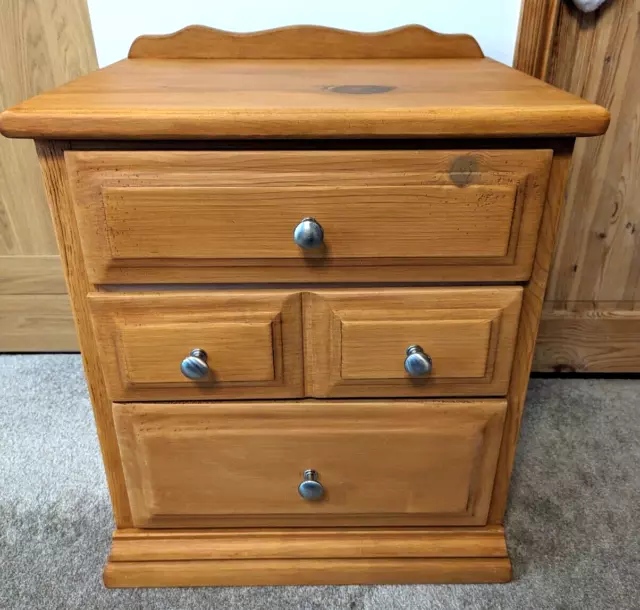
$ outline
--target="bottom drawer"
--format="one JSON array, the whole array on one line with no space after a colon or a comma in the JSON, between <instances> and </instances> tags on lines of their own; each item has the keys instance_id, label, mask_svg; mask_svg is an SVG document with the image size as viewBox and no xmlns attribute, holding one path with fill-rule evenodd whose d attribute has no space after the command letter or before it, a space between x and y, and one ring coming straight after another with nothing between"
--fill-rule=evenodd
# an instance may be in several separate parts
<instances>
[{"instance_id":1,"label":"bottom drawer","mask_svg":"<svg viewBox=\"0 0 640 610\"><path fill-rule=\"evenodd\" d=\"M201 527L295 525L480 525L486 522L506 408L505 400L414 401L319 401L231 403L114 404L114 416L134 523L138 527ZM314 471L316 480L299 487L308 470Z\"/></svg>"}]
</instances>

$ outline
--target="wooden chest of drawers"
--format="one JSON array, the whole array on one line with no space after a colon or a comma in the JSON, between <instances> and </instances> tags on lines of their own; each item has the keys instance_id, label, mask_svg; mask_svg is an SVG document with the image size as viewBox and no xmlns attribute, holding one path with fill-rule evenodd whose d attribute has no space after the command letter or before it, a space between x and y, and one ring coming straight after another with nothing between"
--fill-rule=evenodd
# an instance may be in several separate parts
<instances>
[{"instance_id":1,"label":"wooden chest of drawers","mask_svg":"<svg viewBox=\"0 0 640 610\"><path fill-rule=\"evenodd\" d=\"M606 111L485 58L472 37L440 35L414 26L372 36L303 26L243 36L193 26L169 37L142 37L133 44L129 59L2 113L0 129L5 135L36 139L74 308L117 526L104 580L108 586L324 583L502 582L511 575L502 524L532 355L574 137L602 134L609 120Z\"/></svg>"}]
</instances>

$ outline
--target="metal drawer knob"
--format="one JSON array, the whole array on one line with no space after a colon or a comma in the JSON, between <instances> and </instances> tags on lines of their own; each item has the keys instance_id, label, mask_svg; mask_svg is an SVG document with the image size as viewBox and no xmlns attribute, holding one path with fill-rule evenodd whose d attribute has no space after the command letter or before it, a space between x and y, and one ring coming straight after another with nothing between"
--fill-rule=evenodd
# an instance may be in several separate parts
<instances>
[{"instance_id":1,"label":"metal drawer knob","mask_svg":"<svg viewBox=\"0 0 640 610\"><path fill-rule=\"evenodd\" d=\"M418 377L430 374L432 370L432 360L430 356L424 352L423 348L418 345L413 345L407 348L404 366L406 372L413 377Z\"/></svg>"},{"instance_id":2,"label":"metal drawer knob","mask_svg":"<svg viewBox=\"0 0 640 610\"><path fill-rule=\"evenodd\" d=\"M296 227L293 234L295 243L300 247L304 249L315 249L322 246L324 237L324 231L321 225L313 218L307 217L302 220Z\"/></svg>"},{"instance_id":3,"label":"metal drawer knob","mask_svg":"<svg viewBox=\"0 0 640 610\"><path fill-rule=\"evenodd\" d=\"M317 481L317 472L314 470L305 470L303 475L304 479L298 487L298 493L304 500L311 501L321 500L324 495L324 489L321 483Z\"/></svg>"},{"instance_id":4,"label":"metal drawer knob","mask_svg":"<svg viewBox=\"0 0 640 610\"><path fill-rule=\"evenodd\" d=\"M207 361L207 355L205 351L201 349L193 349L187 357L181 362L181 371L184 376L190 379L195 380L203 379L209 375L210 370Z\"/></svg>"}]
</instances>

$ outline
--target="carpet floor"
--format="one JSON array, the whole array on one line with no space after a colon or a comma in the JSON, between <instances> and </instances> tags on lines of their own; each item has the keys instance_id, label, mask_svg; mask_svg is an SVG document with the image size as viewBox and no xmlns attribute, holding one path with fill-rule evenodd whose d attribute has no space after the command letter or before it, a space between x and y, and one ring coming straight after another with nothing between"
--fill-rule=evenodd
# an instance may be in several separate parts
<instances>
[{"instance_id":1,"label":"carpet floor","mask_svg":"<svg viewBox=\"0 0 640 610\"><path fill-rule=\"evenodd\" d=\"M346 610L437 609L598 609L640 609L640 380L564 379L534 379L531 383L507 519L508 542L516 579L508 585L420 586L352 586L107 590L102 585L101 572L108 550L112 521L96 435L79 356L73 355L42 355L34 356L0 356L0 609L200 609L342 609Z\"/></svg>"}]
</instances>

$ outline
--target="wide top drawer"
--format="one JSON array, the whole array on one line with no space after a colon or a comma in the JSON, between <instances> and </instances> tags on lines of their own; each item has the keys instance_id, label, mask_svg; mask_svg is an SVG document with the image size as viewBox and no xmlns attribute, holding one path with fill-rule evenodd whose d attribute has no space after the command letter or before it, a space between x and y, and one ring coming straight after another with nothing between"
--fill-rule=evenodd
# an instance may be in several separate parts
<instances>
[{"instance_id":1,"label":"wide top drawer","mask_svg":"<svg viewBox=\"0 0 640 610\"><path fill-rule=\"evenodd\" d=\"M98 283L297 281L479 281L527 279L531 268L552 152L547 150L448 150L398 151L73 151L66 153L83 249L91 281Z\"/></svg>"}]
</instances>

